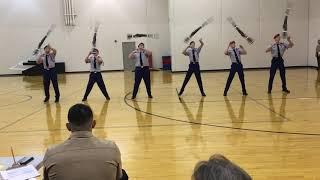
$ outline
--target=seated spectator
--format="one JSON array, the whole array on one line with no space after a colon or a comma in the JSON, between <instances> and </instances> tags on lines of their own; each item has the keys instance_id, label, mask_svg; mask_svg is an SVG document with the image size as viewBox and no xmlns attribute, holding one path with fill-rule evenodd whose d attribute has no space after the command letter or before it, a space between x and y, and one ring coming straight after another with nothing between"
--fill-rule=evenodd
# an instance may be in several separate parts
<instances>
[{"instance_id":1,"label":"seated spectator","mask_svg":"<svg viewBox=\"0 0 320 180\"><path fill-rule=\"evenodd\" d=\"M68 140L54 147L48 149L43 160L44 168L44 180L90 180L88 179L97 180L111 180L128 179L125 172L122 169L121 157L119 149L114 142L106 140L101 140L93 136L92 131L96 124L96 122L93 118L93 112L89 106L82 104L76 104L69 109L68 116L68 122L66 125L68 130L71 131L71 135Z\"/></svg>"},{"instance_id":2,"label":"seated spectator","mask_svg":"<svg viewBox=\"0 0 320 180\"><path fill-rule=\"evenodd\" d=\"M251 180L251 177L241 168L227 159L227 158L221 155L217 154L210 157L209 161L202 161L197 164L194 170L192 177L193 180Z\"/></svg>"}]
</instances>

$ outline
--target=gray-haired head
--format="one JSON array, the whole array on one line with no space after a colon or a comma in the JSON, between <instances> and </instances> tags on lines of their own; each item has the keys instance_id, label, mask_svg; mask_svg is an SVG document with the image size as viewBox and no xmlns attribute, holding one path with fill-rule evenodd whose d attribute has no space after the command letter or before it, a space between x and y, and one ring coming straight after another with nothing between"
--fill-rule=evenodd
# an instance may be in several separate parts
<instances>
[{"instance_id":1,"label":"gray-haired head","mask_svg":"<svg viewBox=\"0 0 320 180\"><path fill-rule=\"evenodd\" d=\"M197 164L194 170L192 177L193 180L250 180L252 179L248 173L238 166L230 161L225 157L223 155L215 154L207 161L202 161Z\"/></svg>"}]
</instances>

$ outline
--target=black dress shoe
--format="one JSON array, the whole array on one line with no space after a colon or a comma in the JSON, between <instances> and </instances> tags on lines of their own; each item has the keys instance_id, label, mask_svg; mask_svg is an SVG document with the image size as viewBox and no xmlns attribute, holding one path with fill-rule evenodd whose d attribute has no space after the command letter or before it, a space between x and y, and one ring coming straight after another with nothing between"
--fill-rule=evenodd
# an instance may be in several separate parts
<instances>
[{"instance_id":1,"label":"black dress shoe","mask_svg":"<svg viewBox=\"0 0 320 180\"><path fill-rule=\"evenodd\" d=\"M268 90L268 94L271 94L271 90Z\"/></svg>"},{"instance_id":2,"label":"black dress shoe","mask_svg":"<svg viewBox=\"0 0 320 180\"><path fill-rule=\"evenodd\" d=\"M289 94L291 92L287 89L284 89L283 92Z\"/></svg>"},{"instance_id":3,"label":"black dress shoe","mask_svg":"<svg viewBox=\"0 0 320 180\"><path fill-rule=\"evenodd\" d=\"M224 91L223 96L227 96L227 93L225 92Z\"/></svg>"},{"instance_id":4,"label":"black dress shoe","mask_svg":"<svg viewBox=\"0 0 320 180\"><path fill-rule=\"evenodd\" d=\"M154 97L152 95L148 95L148 98L152 99Z\"/></svg>"},{"instance_id":5,"label":"black dress shoe","mask_svg":"<svg viewBox=\"0 0 320 180\"><path fill-rule=\"evenodd\" d=\"M87 100L88 99L84 97L82 100L82 102L86 102Z\"/></svg>"},{"instance_id":6,"label":"black dress shoe","mask_svg":"<svg viewBox=\"0 0 320 180\"><path fill-rule=\"evenodd\" d=\"M49 101L49 97L46 97L43 102L48 102Z\"/></svg>"},{"instance_id":7,"label":"black dress shoe","mask_svg":"<svg viewBox=\"0 0 320 180\"><path fill-rule=\"evenodd\" d=\"M55 103L59 102L60 98L58 96L55 100Z\"/></svg>"},{"instance_id":8,"label":"black dress shoe","mask_svg":"<svg viewBox=\"0 0 320 180\"><path fill-rule=\"evenodd\" d=\"M206 94L204 92L200 94L202 94L202 97L206 97Z\"/></svg>"},{"instance_id":9,"label":"black dress shoe","mask_svg":"<svg viewBox=\"0 0 320 180\"><path fill-rule=\"evenodd\" d=\"M110 100L110 96L108 96L107 95L106 100Z\"/></svg>"},{"instance_id":10,"label":"black dress shoe","mask_svg":"<svg viewBox=\"0 0 320 180\"><path fill-rule=\"evenodd\" d=\"M131 97L132 101L133 100L137 98L134 96Z\"/></svg>"},{"instance_id":11,"label":"black dress shoe","mask_svg":"<svg viewBox=\"0 0 320 180\"><path fill-rule=\"evenodd\" d=\"M248 94L245 90L245 92L243 92L243 96L248 96Z\"/></svg>"}]
</instances>

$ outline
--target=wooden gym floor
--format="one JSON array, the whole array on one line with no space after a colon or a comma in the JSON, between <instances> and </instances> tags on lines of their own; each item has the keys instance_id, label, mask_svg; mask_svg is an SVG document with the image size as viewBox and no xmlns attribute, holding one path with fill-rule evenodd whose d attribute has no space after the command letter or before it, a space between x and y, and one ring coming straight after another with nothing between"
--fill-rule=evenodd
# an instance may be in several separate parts
<instances>
[{"instance_id":1,"label":"wooden gym floor","mask_svg":"<svg viewBox=\"0 0 320 180\"><path fill-rule=\"evenodd\" d=\"M314 69L287 69L288 88L292 91L289 95L282 94L279 73L276 75L273 94L269 96L266 91L268 79L268 70L245 71L247 87L249 96L244 99L241 95L241 89L237 75L226 99L222 95L228 72L204 72L202 76L207 97L201 98L194 76L191 80L181 101L177 97L175 88L179 88L184 78L185 73L152 72L152 87L154 99L148 101L143 82L136 101L130 100L133 83L133 72L112 72L103 74L111 98L111 102L106 102L96 85L88 99L88 104L93 108L97 122L97 128L93 131L96 136L113 140L119 145L122 154L123 166L127 171L131 179L174 180L183 180L190 179L194 166L199 160L205 160L215 153L222 153L245 169L252 175L253 179L264 180L276 179L283 180L320 179L320 74ZM59 143L68 138L69 134L65 127L69 107L76 103L80 103L88 80L88 73L59 75L61 96L60 104L55 104L53 95L50 103L43 104L42 77L0 77L0 112L1 116L0 125L0 156L10 156L10 145L14 148L17 155L43 154L48 146Z\"/></svg>"}]
</instances>

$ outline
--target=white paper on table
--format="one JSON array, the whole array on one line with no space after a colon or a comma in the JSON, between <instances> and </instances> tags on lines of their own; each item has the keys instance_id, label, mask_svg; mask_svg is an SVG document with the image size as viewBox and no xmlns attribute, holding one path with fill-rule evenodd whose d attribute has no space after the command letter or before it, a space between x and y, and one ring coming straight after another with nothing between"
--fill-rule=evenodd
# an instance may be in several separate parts
<instances>
[{"instance_id":1,"label":"white paper on table","mask_svg":"<svg viewBox=\"0 0 320 180\"><path fill-rule=\"evenodd\" d=\"M29 179L34 178L40 176L40 175L37 170L36 170L34 166L30 165L26 165L28 166L25 166L17 168L4 171L0 171L0 175L2 176L2 179L7 180L16 180Z\"/></svg>"}]
</instances>

